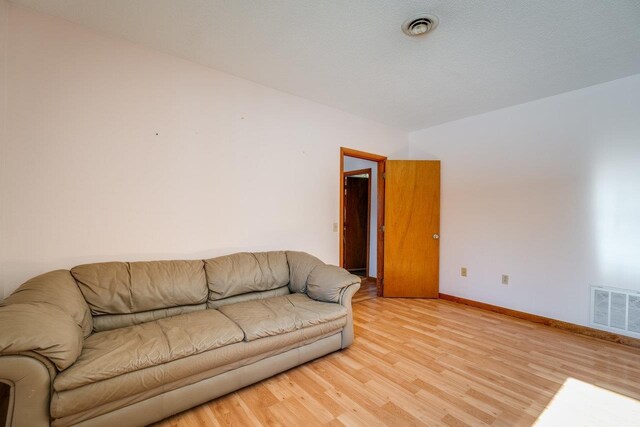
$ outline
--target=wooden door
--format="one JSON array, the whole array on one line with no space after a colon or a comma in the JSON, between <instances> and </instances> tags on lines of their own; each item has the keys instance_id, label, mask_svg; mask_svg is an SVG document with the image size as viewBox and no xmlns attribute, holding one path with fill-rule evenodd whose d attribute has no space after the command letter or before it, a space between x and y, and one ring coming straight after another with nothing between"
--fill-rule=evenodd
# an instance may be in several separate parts
<instances>
[{"instance_id":1,"label":"wooden door","mask_svg":"<svg viewBox=\"0 0 640 427\"><path fill-rule=\"evenodd\" d=\"M438 298L439 288L439 242L440 202L440 161L410 161L388 160L386 164L385 192L384 273L384 297L409 297Z\"/></svg>"},{"instance_id":2,"label":"wooden door","mask_svg":"<svg viewBox=\"0 0 640 427\"><path fill-rule=\"evenodd\" d=\"M344 256L343 265L346 270L363 270L365 275L368 275L369 229L370 205L370 169L365 171L345 172L344 183Z\"/></svg>"}]
</instances>

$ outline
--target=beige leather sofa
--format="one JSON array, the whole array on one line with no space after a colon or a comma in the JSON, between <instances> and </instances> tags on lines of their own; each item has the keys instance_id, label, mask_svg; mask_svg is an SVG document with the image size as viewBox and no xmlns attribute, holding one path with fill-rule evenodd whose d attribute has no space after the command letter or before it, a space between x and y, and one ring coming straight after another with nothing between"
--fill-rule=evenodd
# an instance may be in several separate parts
<instances>
[{"instance_id":1,"label":"beige leather sofa","mask_svg":"<svg viewBox=\"0 0 640 427\"><path fill-rule=\"evenodd\" d=\"M7 426L123 426L148 424L350 345L354 339L350 300L360 285L359 278L338 267L327 265L305 252L287 252L242 253L201 261L112 262L83 265L67 270L53 271L29 280L2 302L0 310L0 382L10 386Z\"/></svg>"}]
</instances>

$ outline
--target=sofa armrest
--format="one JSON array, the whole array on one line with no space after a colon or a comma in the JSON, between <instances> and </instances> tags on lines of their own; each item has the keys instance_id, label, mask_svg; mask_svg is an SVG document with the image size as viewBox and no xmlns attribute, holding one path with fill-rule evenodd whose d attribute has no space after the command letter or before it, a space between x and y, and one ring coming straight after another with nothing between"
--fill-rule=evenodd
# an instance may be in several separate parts
<instances>
[{"instance_id":1,"label":"sofa armrest","mask_svg":"<svg viewBox=\"0 0 640 427\"><path fill-rule=\"evenodd\" d=\"M342 332L342 337L341 348L343 349L351 345L354 340L354 331L352 305L352 297L360 287L361 279L342 268L330 265L319 265L314 268L309 275L307 282L307 292L308 296L316 300L335 303L339 303L347 309L347 322Z\"/></svg>"},{"instance_id":2,"label":"sofa armrest","mask_svg":"<svg viewBox=\"0 0 640 427\"><path fill-rule=\"evenodd\" d=\"M0 356L20 354L27 352L33 352L47 359L56 366L58 370L64 370L75 362L82 351L83 343L83 331L70 315L55 305L44 303L15 303L0 308Z\"/></svg>"},{"instance_id":3,"label":"sofa armrest","mask_svg":"<svg viewBox=\"0 0 640 427\"><path fill-rule=\"evenodd\" d=\"M49 406L53 380L56 374L55 368L49 361L34 353L26 353L11 355L0 355L0 383L9 387L5 426L18 427L42 427L50 425L50 417Z\"/></svg>"},{"instance_id":4,"label":"sofa armrest","mask_svg":"<svg viewBox=\"0 0 640 427\"><path fill-rule=\"evenodd\" d=\"M0 307L16 304L49 304L59 308L73 318L76 323L82 328L84 337L88 336L92 333L93 323L90 310L75 280L68 270L56 270L38 276L31 279L24 283L10 295L0 302Z\"/></svg>"},{"instance_id":5,"label":"sofa armrest","mask_svg":"<svg viewBox=\"0 0 640 427\"><path fill-rule=\"evenodd\" d=\"M358 276L351 274L346 270L337 266L327 265L317 265L310 273L307 280L307 287L306 292L309 297L316 300L326 302L340 303L340 299L343 289L355 284L360 284L362 280Z\"/></svg>"},{"instance_id":6,"label":"sofa armrest","mask_svg":"<svg viewBox=\"0 0 640 427\"><path fill-rule=\"evenodd\" d=\"M286 251L287 261L289 265L290 277L289 289L293 293L299 292L306 293L307 289L307 280L309 275L314 268L320 265L326 265L321 260L305 252L293 251Z\"/></svg>"},{"instance_id":7,"label":"sofa armrest","mask_svg":"<svg viewBox=\"0 0 640 427\"><path fill-rule=\"evenodd\" d=\"M352 298L360 287L360 282L355 284L352 284L342 289L340 296L339 303L347 309L347 322L342 332L342 339L341 348L343 349L351 345L354 340L354 326L353 321Z\"/></svg>"}]
</instances>

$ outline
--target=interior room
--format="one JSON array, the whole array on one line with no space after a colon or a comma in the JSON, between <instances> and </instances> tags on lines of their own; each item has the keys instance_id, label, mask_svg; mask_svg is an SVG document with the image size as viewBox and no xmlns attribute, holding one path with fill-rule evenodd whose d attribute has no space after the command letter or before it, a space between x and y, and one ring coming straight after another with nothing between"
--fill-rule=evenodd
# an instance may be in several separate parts
<instances>
[{"instance_id":1,"label":"interior room","mask_svg":"<svg viewBox=\"0 0 640 427\"><path fill-rule=\"evenodd\" d=\"M633 0L348 1L150 0L0 0L0 426L344 426L640 426L640 2Z\"/></svg>"}]
</instances>

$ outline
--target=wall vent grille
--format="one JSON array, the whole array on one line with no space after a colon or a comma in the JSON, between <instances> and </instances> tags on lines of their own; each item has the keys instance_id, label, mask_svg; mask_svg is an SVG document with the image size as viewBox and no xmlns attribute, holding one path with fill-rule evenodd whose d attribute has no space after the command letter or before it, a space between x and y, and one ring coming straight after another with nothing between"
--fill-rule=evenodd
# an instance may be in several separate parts
<instances>
[{"instance_id":1,"label":"wall vent grille","mask_svg":"<svg viewBox=\"0 0 640 427\"><path fill-rule=\"evenodd\" d=\"M607 287L591 286L590 322L593 327L638 338L640 338L640 291L634 291Z\"/></svg>"}]
</instances>

